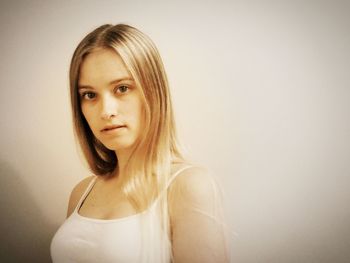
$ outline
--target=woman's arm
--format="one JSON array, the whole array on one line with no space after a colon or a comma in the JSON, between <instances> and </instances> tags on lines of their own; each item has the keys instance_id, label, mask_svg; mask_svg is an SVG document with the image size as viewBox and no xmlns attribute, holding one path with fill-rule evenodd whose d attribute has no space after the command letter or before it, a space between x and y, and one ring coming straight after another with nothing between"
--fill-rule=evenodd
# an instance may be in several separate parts
<instances>
[{"instance_id":1,"label":"woman's arm","mask_svg":"<svg viewBox=\"0 0 350 263\"><path fill-rule=\"evenodd\" d=\"M172 244L174 259L174 263L185 263L189 262L194 263L199 262L204 263L208 262L223 263L229 262L229 255L226 237L221 194L218 186L205 169L195 167L186 170L176 177L169 190L169 210L172 234Z\"/></svg>"}]
</instances>

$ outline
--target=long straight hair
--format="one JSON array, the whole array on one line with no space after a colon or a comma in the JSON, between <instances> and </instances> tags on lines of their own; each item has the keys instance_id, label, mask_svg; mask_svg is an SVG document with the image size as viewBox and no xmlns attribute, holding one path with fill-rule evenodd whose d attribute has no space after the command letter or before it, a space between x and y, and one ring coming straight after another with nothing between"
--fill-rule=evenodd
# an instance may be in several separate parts
<instances>
[{"instance_id":1,"label":"long straight hair","mask_svg":"<svg viewBox=\"0 0 350 263\"><path fill-rule=\"evenodd\" d=\"M175 123L167 78L161 58L157 49L149 37L134 27L123 24L111 25L107 24L97 28L90 33L79 43L72 57L70 68L70 90L74 132L90 169L94 174L102 176L110 176L118 167L118 157L115 152L105 147L93 134L82 112L78 90L80 68L86 56L99 48L113 50L120 56L131 75L137 88L141 91L144 109L143 132L138 140L126 165L122 183L123 192L134 207L138 213L147 209L159 196L161 225L167 238L162 244L169 242L169 224L167 200L167 196L164 192L170 177L170 164L175 159L184 160L180 152L176 135Z\"/></svg>"}]
</instances>

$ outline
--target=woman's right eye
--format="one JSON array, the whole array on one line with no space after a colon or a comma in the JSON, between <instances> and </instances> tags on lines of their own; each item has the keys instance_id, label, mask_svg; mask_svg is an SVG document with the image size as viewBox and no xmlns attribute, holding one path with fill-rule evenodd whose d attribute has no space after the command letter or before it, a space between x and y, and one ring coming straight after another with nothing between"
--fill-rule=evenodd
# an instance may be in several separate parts
<instances>
[{"instance_id":1,"label":"woman's right eye","mask_svg":"<svg viewBox=\"0 0 350 263\"><path fill-rule=\"evenodd\" d=\"M81 94L81 98L87 100L91 100L95 98L96 96L96 94L92 92L84 92Z\"/></svg>"}]
</instances>

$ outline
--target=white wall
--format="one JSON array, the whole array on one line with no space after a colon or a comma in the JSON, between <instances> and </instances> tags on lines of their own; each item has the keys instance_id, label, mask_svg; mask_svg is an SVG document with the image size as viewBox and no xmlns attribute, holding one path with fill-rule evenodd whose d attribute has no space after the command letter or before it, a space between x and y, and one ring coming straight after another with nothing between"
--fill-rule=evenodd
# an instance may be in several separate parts
<instances>
[{"instance_id":1,"label":"white wall","mask_svg":"<svg viewBox=\"0 0 350 263\"><path fill-rule=\"evenodd\" d=\"M49 262L49 240L64 219L70 191L77 182L89 174L78 155L73 138L69 105L67 71L73 50L84 35L103 23L128 23L141 29L153 39L161 52L170 80L181 138L187 147L189 155L215 172L225 188L229 224L233 228L232 243L233 262L251 263L290 262L350 262L350 230L350 190L350 158L349 89L350 5L344 1L205 1L199 2L97 1L2 1L0 5L1 58L0 69L1 83L0 110L2 114L1 121L0 157L1 177L0 185L1 231L0 262Z\"/></svg>"}]
</instances>

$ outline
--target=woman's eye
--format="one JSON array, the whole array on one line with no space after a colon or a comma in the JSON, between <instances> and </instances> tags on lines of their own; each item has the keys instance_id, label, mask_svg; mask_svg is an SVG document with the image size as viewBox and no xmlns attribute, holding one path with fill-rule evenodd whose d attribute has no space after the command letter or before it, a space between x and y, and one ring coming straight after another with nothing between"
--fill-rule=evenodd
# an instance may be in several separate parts
<instances>
[{"instance_id":1,"label":"woman's eye","mask_svg":"<svg viewBox=\"0 0 350 263\"><path fill-rule=\"evenodd\" d=\"M120 86L117 88L117 92L120 93L126 93L129 89L130 88L124 85L122 86Z\"/></svg>"},{"instance_id":2,"label":"woman's eye","mask_svg":"<svg viewBox=\"0 0 350 263\"><path fill-rule=\"evenodd\" d=\"M95 98L96 94L92 92L85 92L81 94L81 96L83 99L90 100L94 98Z\"/></svg>"}]
</instances>

